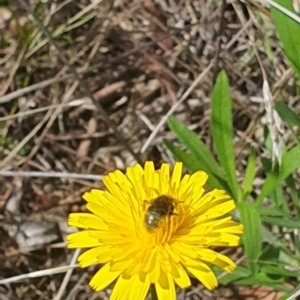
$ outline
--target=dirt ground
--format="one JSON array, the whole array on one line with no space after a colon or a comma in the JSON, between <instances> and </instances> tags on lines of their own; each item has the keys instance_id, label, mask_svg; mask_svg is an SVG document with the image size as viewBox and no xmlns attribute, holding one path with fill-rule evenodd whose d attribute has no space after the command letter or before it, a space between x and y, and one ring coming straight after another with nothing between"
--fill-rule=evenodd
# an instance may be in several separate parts
<instances>
[{"instance_id":1,"label":"dirt ground","mask_svg":"<svg viewBox=\"0 0 300 300\"><path fill-rule=\"evenodd\" d=\"M285 60L272 23L269 10L253 1L177 0L102 0L56 0L29 0L30 7L23 6L24 1L0 1L0 218L0 279L13 277L12 281L0 286L0 300L23 299L79 299L107 299L110 289L95 295L87 284L97 267L67 270L75 254L65 248L65 236L73 230L66 226L66 217L69 212L84 211L84 203L80 195L94 187L102 187L100 177L117 168L123 169L137 161L154 160L158 167L162 161L173 162L173 158L162 145L163 139L176 140L165 123L157 127L162 118L172 109L174 116L185 123L210 147L212 143L209 130L210 98L215 79L221 68L226 71L232 88L235 146L239 174L243 174L251 148L262 157L267 155L264 145L263 129L266 119L262 96L263 70L266 74L274 99L285 99L287 104L299 111L299 100L296 96L294 75ZM185 294L179 292L178 299L278 299L279 295L271 290L253 287L245 288L233 286L221 287L210 293L196 282ZM258 192L264 175L259 165L254 187ZM231 256L242 258L240 249ZM71 179L69 173L82 174ZM99 176L90 179L89 173ZM290 137L283 136L287 144Z\"/></svg>"}]
</instances>

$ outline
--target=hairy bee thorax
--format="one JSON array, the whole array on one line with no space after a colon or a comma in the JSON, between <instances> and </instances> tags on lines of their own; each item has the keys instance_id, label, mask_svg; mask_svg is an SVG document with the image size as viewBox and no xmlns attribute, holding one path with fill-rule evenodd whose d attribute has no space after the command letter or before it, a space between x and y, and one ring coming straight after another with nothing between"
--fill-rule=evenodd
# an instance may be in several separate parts
<instances>
[{"instance_id":1,"label":"hairy bee thorax","mask_svg":"<svg viewBox=\"0 0 300 300\"><path fill-rule=\"evenodd\" d=\"M144 224L146 228L149 232L153 232L162 227L165 222L167 218L171 217L172 215L176 215L176 213L174 213L176 202L176 200L169 196L163 195L162 195L150 201L147 209L144 216Z\"/></svg>"}]
</instances>

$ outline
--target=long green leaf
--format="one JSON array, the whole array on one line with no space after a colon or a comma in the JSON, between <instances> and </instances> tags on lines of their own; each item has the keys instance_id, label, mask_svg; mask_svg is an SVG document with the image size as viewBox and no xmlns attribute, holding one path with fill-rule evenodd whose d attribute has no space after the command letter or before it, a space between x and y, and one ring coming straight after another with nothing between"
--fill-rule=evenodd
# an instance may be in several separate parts
<instances>
[{"instance_id":1,"label":"long green leaf","mask_svg":"<svg viewBox=\"0 0 300 300\"><path fill-rule=\"evenodd\" d=\"M185 153L184 151L177 147L169 141L168 140L164 140L163 142L166 148L170 150L173 155L175 159L182 162L189 171L194 172L201 170L205 171L205 167L203 165L200 160L196 160L193 155ZM219 188L223 188L213 175L208 172L207 172L209 176L207 183L209 187Z\"/></svg>"},{"instance_id":2,"label":"long green leaf","mask_svg":"<svg viewBox=\"0 0 300 300\"><path fill-rule=\"evenodd\" d=\"M171 142L167 140L164 140L163 143L166 148L171 152L176 160L183 162L183 163L188 170L192 172L195 172L201 169L201 164L196 160L194 158L191 154L188 154L181 149L176 146Z\"/></svg>"},{"instance_id":3,"label":"long green leaf","mask_svg":"<svg viewBox=\"0 0 300 300\"><path fill-rule=\"evenodd\" d=\"M243 188L243 200L246 200L247 196L251 193L253 184L253 182L255 175L255 154L252 152L249 157L245 175L244 183Z\"/></svg>"},{"instance_id":4,"label":"long green leaf","mask_svg":"<svg viewBox=\"0 0 300 300\"><path fill-rule=\"evenodd\" d=\"M300 117L291 109L284 103L282 102L276 102L275 104L275 108L282 120L286 123L290 125L295 125L299 127L300 127ZM300 52L300 48L298 51Z\"/></svg>"},{"instance_id":5,"label":"long green leaf","mask_svg":"<svg viewBox=\"0 0 300 300\"><path fill-rule=\"evenodd\" d=\"M280 265L274 266L268 265L261 267L261 271L267 274L281 275L284 276L292 277L296 277L298 274L293 271L288 270L284 267Z\"/></svg>"},{"instance_id":6,"label":"long green leaf","mask_svg":"<svg viewBox=\"0 0 300 300\"><path fill-rule=\"evenodd\" d=\"M296 215L298 218L300 215L300 197L299 197L297 188L296 183L292 175L291 175L287 177L286 182L287 186L289 189L289 193L293 203L295 205L295 209ZM300 250L300 247L299 248Z\"/></svg>"},{"instance_id":7,"label":"long green leaf","mask_svg":"<svg viewBox=\"0 0 300 300\"><path fill-rule=\"evenodd\" d=\"M218 182L217 186L226 189L224 185L225 179L221 172L220 168L213 156L211 152L203 142L199 139L195 133L191 131L182 123L173 117L172 116L168 118L168 124L173 133L174 133L180 142L190 151L194 158L197 163L201 164L201 169L206 172Z\"/></svg>"},{"instance_id":8,"label":"long green leaf","mask_svg":"<svg viewBox=\"0 0 300 300\"><path fill-rule=\"evenodd\" d=\"M218 280L221 284L226 285L227 285L230 283L235 282L238 280L249 277L251 274L248 268L241 266L237 266L235 270L231 273L221 276ZM225 272L222 270L218 270L214 273L218 276Z\"/></svg>"},{"instance_id":9,"label":"long green leaf","mask_svg":"<svg viewBox=\"0 0 300 300\"><path fill-rule=\"evenodd\" d=\"M241 220L244 226L243 245L244 243L245 252L250 270L253 275L258 272L258 266L257 261L262 251L261 222L258 210L256 208L252 203L247 202L243 202L238 204L238 210L240 214Z\"/></svg>"},{"instance_id":10,"label":"long green leaf","mask_svg":"<svg viewBox=\"0 0 300 300\"><path fill-rule=\"evenodd\" d=\"M260 194L257 198L256 201L256 206L260 206L264 198L270 194L277 186L278 185L290 175L298 168L300 167L300 146L295 146L290 150L283 155L282 158L282 164L281 166L279 175L276 175L272 173L268 173Z\"/></svg>"},{"instance_id":11,"label":"long green leaf","mask_svg":"<svg viewBox=\"0 0 300 300\"><path fill-rule=\"evenodd\" d=\"M281 185L277 185L275 189L273 190L269 196L269 197L275 206L280 207L284 213L285 212L289 217L290 211L288 204L285 198L286 198L282 187Z\"/></svg>"},{"instance_id":12,"label":"long green leaf","mask_svg":"<svg viewBox=\"0 0 300 300\"><path fill-rule=\"evenodd\" d=\"M222 71L217 78L216 83L213 90L211 102L211 129L214 143L219 160L227 176L228 181L233 197L238 201L239 193L239 186L236 175L235 159L233 143L232 114L231 110L231 106L230 89L228 79L224 71Z\"/></svg>"},{"instance_id":13,"label":"long green leaf","mask_svg":"<svg viewBox=\"0 0 300 300\"><path fill-rule=\"evenodd\" d=\"M256 205L259 207L261 204L264 198L270 194L276 187L280 182L279 177L272 173L268 173L266 177L265 181L263 185L260 193L256 199Z\"/></svg>"},{"instance_id":14,"label":"long green leaf","mask_svg":"<svg viewBox=\"0 0 300 300\"><path fill-rule=\"evenodd\" d=\"M261 231L262 236L262 240L267 243L268 243L273 246L273 247L283 249L281 250L286 251L286 247L284 243L273 234L269 229L264 226L262 226L262 233Z\"/></svg>"},{"instance_id":15,"label":"long green leaf","mask_svg":"<svg viewBox=\"0 0 300 300\"><path fill-rule=\"evenodd\" d=\"M246 279L242 279L235 282L235 284L240 286L245 285L252 286L257 285L262 286L266 286L270 287L275 290L282 291L288 291L288 288L286 287L281 283L275 283L275 280L274 283L270 282L263 281L261 277L257 278L253 276L253 277L248 278Z\"/></svg>"},{"instance_id":16,"label":"long green leaf","mask_svg":"<svg viewBox=\"0 0 300 300\"><path fill-rule=\"evenodd\" d=\"M282 217L286 216L287 217L286 213L279 207L273 206L275 207L270 207L266 208L262 207L259 209L259 212L261 216L276 217Z\"/></svg>"},{"instance_id":17,"label":"long green leaf","mask_svg":"<svg viewBox=\"0 0 300 300\"><path fill-rule=\"evenodd\" d=\"M300 146L297 145L284 154L282 158L282 163L279 176L282 180L285 179L297 169L300 167Z\"/></svg>"},{"instance_id":18,"label":"long green leaf","mask_svg":"<svg viewBox=\"0 0 300 300\"><path fill-rule=\"evenodd\" d=\"M300 29L300 25L295 21L277 9L272 7L271 10L272 15L277 31L279 38L281 41L286 55L294 69L297 75L300 80L300 56L299 45ZM288 0L274 0L283 7L294 13L295 13L293 6L292 1Z\"/></svg>"},{"instance_id":19,"label":"long green leaf","mask_svg":"<svg viewBox=\"0 0 300 300\"><path fill-rule=\"evenodd\" d=\"M294 220L287 218L277 217L265 216L261 216L261 220L265 223L282 227L284 227L292 229L300 228L300 220Z\"/></svg>"}]
</instances>

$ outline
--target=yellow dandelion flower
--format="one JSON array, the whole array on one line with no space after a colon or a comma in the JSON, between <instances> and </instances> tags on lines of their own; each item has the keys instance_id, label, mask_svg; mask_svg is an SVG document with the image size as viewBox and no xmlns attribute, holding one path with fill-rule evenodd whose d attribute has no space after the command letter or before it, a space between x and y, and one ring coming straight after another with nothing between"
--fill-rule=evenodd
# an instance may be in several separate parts
<instances>
[{"instance_id":1,"label":"yellow dandelion flower","mask_svg":"<svg viewBox=\"0 0 300 300\"><path fill-rule=\"evenodd\" d=\"M99 291L116 281L110 299L145 299L151 284L155 286L158 299L163 300L176 299L175 284L181 288L186 288L191 285L189 274L195 277L207 288L211 290L217 286L217 280L210 266L215 265L230 273L234 270L235 264L231 259L213 250L213 247L229 247L238 245L243 229L242 225L234 222L229 214L235 207L233 200L222 190L216 189L206 192L204 186L209 176L205 172L199 171L191 175L182 175L182 163L176 163L172 175L169 164L162 164L161 169L155 170L153 162L147 161L143 169L139 164L128 168L125 174L118 170L109 174L103 179L107 191L94 189L82 196L87 202L87 209L92 213L70 213L68 224L84 230L69 235L67 239L69 248L92 248L81 254L78 260L82 268L97 263L103 265L91 280L90 285L94 290Z\"/></svg>"}]
</instances>

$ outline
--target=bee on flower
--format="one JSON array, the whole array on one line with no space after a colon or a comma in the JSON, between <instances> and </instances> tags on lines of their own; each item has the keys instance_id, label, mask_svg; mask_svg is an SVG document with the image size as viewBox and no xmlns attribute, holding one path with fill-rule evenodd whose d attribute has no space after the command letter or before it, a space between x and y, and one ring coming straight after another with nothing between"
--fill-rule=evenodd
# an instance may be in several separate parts
<instances>
[{"instance_id":1,"label":"bee on flower","mask_svg":"<svg viewBox=\"0 0 300 300\"><path fill-rule=\"evenodd\" d=\"M125 175L118 170L107 175L103 180L107 190L92 190L82 196L87 202L86 207L91 213L70 213L68 224L84 230L69 235L67 239L69 248L88 248L78 259L81 267L86 267L95 264L103 265L90 281L90 285L95 291L99 291L116 281L110 299L145 299L152 284L155 288L158 300L176 299L175 287L186 288L192 284L188 275L193 275L207 288L211 290L218 285L217 279L211 269L212 265L218 266L228 272L232 272L236 264L228 257L215 251L214 247L230 247L238 245L243 229L242 225L233 221L229 213L236 208L234 202L225 191L216 189L206 192L204 186L208 178L206 172L198 171L191 175L182 175L182 163L177 162L171 174L169 164L162 164L161 169L155 170L153 162L147 161L144 168L138 164L132 167L128 167Z\"/></svg>"}]
</instances>

